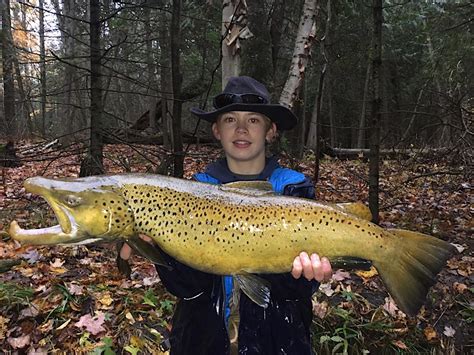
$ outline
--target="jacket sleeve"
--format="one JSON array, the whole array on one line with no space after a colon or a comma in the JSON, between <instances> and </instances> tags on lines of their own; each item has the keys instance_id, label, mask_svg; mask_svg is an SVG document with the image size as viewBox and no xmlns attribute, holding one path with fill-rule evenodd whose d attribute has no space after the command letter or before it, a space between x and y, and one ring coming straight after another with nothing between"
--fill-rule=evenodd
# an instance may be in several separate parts
<instances>
[{"instance_id":1,"label":"jacket sleeve","mask_svg":"<svg viewBox=\"0 0 474 355\"><path fill-rule=\"evenodd\" d=\"M169 292L177 297L185 299L191 299L199 296L203 294L209 295L212 291L214 278L215 276L192 268L186 265L181 263L164 252L160 249L163 257L167 262L170 268L159 265L155 265L160 278L163 284Z\"/></svg>"},{"instance_id":2,"label":"jacket sleeve","mask_svg":"<svg viewBox=\"0 0 474 355\"><path fill-rule=\"evenodd\" d=\"M319 288L319 283L315 280L309 281L302 276L298 279L296 279L289 273L285 273L283 274L266 274L261 276L270 282L272 286L272 294L275 299L284 300L289 300L304 299L309 297ZM290 184L285 187L283 194L289 196L313 199L315 198L315 189L311 180L307 176L303 182L296 184Z\"/></svg>"}]
</instances>

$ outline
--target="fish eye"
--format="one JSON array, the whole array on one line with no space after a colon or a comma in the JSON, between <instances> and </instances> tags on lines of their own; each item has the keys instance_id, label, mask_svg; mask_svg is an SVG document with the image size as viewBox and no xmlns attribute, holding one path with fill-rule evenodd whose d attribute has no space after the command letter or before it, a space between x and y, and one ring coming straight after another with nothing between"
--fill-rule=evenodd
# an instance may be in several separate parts
<instances>
[{"instance_id":1,"label":"fish eye","mask_svg":"<svg viewBox=\"0 0 474 355\"><path fill-rule=\"evenodd\" d=\"M65 197L64 201L67 205L71 207L75 207L81 204L82 199L79 197L73 195L69 195Z\"/></svg>"}]
</instances>

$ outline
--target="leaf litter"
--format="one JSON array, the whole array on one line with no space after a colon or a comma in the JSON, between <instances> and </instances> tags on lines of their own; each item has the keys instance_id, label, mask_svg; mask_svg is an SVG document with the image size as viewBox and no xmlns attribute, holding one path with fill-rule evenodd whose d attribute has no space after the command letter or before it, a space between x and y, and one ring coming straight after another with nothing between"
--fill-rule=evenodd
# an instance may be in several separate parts
<instances>
[{"instance_id":1,"label":"leaf litter","mask_svg":"<svg viewBox=\"0 0 474 355\"><path fill-rule=\"evenodd\" d=\"M336 270L331 281L323 285L313 298L314 325L313 342L326 349L337 348L342 341L350 341L353 348L364 352L390 349L407 353L432 349L461 351L474 348L470 334L473 316L472 242L470 238L473 228L472 189L465 167L452 165L446 157L436 157L436 163L414 159L401 161L390 160L381 165L381 226L413 229L454 243L458 251L439 276L439 281L430 291L426 304L415 319L407 318L396 306L386 292L375 270L351 272ZM0 347L5 351L23 351L31 353L72 352L93 352L118 351L166 354L169 348L169 335L174 299L161 284L153 265L140 256L133 255L131 279L126 279L115 268L116 251L109 246L47 247L25 247L5 237L0 242L0 259L19 259L21 263L0 274ZM25 193L22 183L25 178L37 175L54 176L77 176L80 164L79 154L51 160L27 161L20 168L4 168L3 182L0 186L0 227L6 228L13 218L28 228L46 227L55 223L55 217L41 198ZM357 160L345 161L325 157L321 164L319 181L317 185L317 199L326 202L367 201L368 191L367 163ZM117 146L106 146L104 162L108 173L135 172L153 172L159 164L162 148L143 146ZM185 177L189 178L221 155L219 148L204 146L192 146L185 160ZM284 158L280 162L311 176L315 168L311 159L303 159L294 166L294 162ZM342 336L341 330L351 329L357 335L350 339ZM128 157L127 165L121 164L121 157ZM437 174L443 171L452 172L448 174Z\"/></svg>"}]
</instances>

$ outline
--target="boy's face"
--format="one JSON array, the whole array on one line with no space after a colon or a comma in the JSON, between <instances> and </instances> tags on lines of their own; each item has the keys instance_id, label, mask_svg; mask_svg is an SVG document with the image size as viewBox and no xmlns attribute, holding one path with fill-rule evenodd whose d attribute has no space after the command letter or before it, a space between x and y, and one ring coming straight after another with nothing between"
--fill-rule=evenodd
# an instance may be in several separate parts
<instances>
[{"instance_id":1,"label":"boy's face","mask_svg":"<svg viewBox=\"0 0 474 355\"><path fill-rule=\"evenodd\" d=\"M276 125L265 116L256 112L233 111L220 115L212 126L212 130L215 137L220 141L228 160L230 159L237 163L242 162L247 162L260 159L265 158L265 140L271 141L276 133Z\"/></svg>"}]
</instances>

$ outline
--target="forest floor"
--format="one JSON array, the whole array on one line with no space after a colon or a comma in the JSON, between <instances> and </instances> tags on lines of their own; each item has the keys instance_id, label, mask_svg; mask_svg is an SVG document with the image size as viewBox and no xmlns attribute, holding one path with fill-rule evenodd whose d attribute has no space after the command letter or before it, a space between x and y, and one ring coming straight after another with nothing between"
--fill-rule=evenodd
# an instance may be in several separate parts
<instances>
[{"instance_id":1,"label":"forest floor","mask_svg":"<svg viewBox=\"0 0 474 355\"><path fill-rule=\"evenodd\" d=\"M7 237L6 231L11 220L16 219L23 228L40 228L55 224L55 218L46 202L37 196L26 193L22 185L25 178L38 175L61 177L78 175L81 155L76 145L58 150L28 143L18 146L23 165L16 168L2 168L0 182L0 260L14 259L17 265L0 270L0 348L2 354L52 354L56 353L129 354L166 354L169 346L168 337L175 300L162 286L153 265L142 257L134 255L131 261L132 271L130 280L120 274L115 265L117 251L113 245L103 245L67 247L57 246L40 247L22 246ZM426 158L413 156L408 159L383 161L381 165L380 188L381 226L396 227L430 234L454 244L457 250L430 291L426 303L416 317L408 317L400 311L389 297L379 277L373 272L354 272L336 271L331 281L321 286L313 300L314 312L313 343L317 353L469 353L474 351L473 329L474 305L472 236L474 218L472 174L460 159L446 156ZM316 197L323 202L368 201L368 163L359 160L343 161L325 157L321 163ZM127 172L155 172L163 152L160 148L147 146L105 146L105 165L108 173ZM191 146L185 160L185 177L190 177L220 155L216 146ZM308 156L301 161L281 160L282 164L302 171L312 177L314 168L313 157Z\"/></svg>"}]
</instances>

